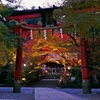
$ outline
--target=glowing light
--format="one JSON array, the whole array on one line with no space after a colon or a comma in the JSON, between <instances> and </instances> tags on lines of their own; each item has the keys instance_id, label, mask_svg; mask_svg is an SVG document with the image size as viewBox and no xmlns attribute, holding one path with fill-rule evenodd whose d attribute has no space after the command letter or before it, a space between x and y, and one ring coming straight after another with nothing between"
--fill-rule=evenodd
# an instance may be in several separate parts
<instances>
[{"instance_id":1,"label":"glowing light","mask_svg":"<svg viewBox=\"0 0 100 100\"><path fill-rule=\"evenodd\" d=\"M67 68L70 70L70 67Z\"/></svg>"},{"instance_id":2,"label":"glowing light","mask_svg":"<svg viewBox=\"0 0 100 100\"><path fill-rule=\"evenodd\" d=\"M23 64L24 68L26 65L27 64Z\"/></svg>"}]
</instances>

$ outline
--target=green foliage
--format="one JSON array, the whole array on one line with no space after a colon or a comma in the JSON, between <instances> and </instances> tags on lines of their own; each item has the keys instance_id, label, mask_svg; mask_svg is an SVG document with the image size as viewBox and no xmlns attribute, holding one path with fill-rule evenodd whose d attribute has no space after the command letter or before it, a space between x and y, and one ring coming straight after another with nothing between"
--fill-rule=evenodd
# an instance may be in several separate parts
<instances>
[{"instance_id":1,"label":"green foliage","mask_svg":"<svg viewBox=\"0 0 100 100\"><path fill-rule=\"evenodd\" d=\"M71 0L70 2L66 2L66 4L59 10L54 11L55 15L54 13L54 16L57 20L59 17L62 19L63 25L63 29L64 33L75 33L75 29L76 31L76 33L80 36L86 39L95 37L97 34L99 37L100 32L99 34L100 30L100 17L98 13L100 12L100 0L79 0L75 2L75 0ZM63 12L61 13L60 14L61 10ZM62 18L61 15L62 13L62 16Z\"/></svg>"},{"instance_id":2,"label":"green foliage","mask_svg":"<svg viewBox=\"0 0 100 100\"><path fill-rule=\"evenodd\" d=\"M0 84L2 84L2 86L13 86L14 80L14 76L13 65L9 64L4 65L6 66L0 66Z\"/></svg>"},{"instance_id":3,"label":"green foliage","mask_svg":"<svg viewBox=\"0 0 100 100\"><path fill-rule=\"evenodd\" d=\"M77 0L75 3L75 0L71 0L70 3L71 6L72 4L71 8L75 10L79 9L83 9L86 8L84 9L89 8L91 7L96 8L100 6L100 0Z\"/></svg>"},{"instance_id":4,"label":"green foliage","mask_svg":"<svg viewBox=\"0 0 100 100\"><path fill-rule=\"evenodd\" d=\"M14 67L12 65L9 67L9 71L6 78L6 84L9 86L13 86L14 82Z\"/></svg>"},{"instance_id":5,"label":"green foliage","mask_svg":"<svg viewBox=\"0 0 100 100\"><path fill-rule=\"evenodd\" d=\"M34 85L38 80L39 82L39 71L40 73L41 69L36 69L30 70L32 69L27 70L27 68L23 74L23 78L27 79L26 80L23 84L27 86L31 86Z\"/></svg>"},{"instance_id":6,"label":"green foliage","mask_svg":"<svg viewBox=\"0 0 100 100\"><path fill-rule=\"evenodd\" d=\"M92 69L92 67L96 66L100 66L100 58L99 60L100 52L99 54L100 50L99 51L100 47L99 45L100 37L100 0L64 0L67 1L64 5L60 10L56 9L54 12L54 18L59 20L59 18L62 19L63 29L64 33L69 34L67 35L71 34L72 36L72 34L76 35L76 37L78 36L79 38L83 38L87 40L88 40L88 50L90 50L91 54L88 53L88 57L89 65L90 69Z\"/></svg>"},{"instance_id":7,"label":"green foliage","mask_svg":"<svg viewBox=\"0 0 100 100\"><path fill-rule=\"evenodd\" d=\"M2 4L0 4L0 15L1 13L0 20L0 42L2 42L3 41L7 47L11 48L13 46L17 47L15 46L17 46L17 42L16 42L18 38L16 35L16 32L15 32L11 29L15 27L15 23L14 25L13 22L9 22L4 19L9 16L13 13L13 9L9 8L10 7L5 6Z\"/></svg>"},{"instance_id":8,"label":"green foliage","mask_svg":"<svg viewBox=\"0 0 100 100\"><path fill-rule=\"evenodd\" d=\"M80 88L82 84L82 76L81 67L79 66L80 67L72 68L71 72L73 77L74 76L76 78L73 82L73 85L72 83L73 87L77 87Z\"/></svg>"},{"instance_id":9,"label":"green foliage","mask_svg":"<svg viewBox=\"0 0 100 100\"><path fill-rule=\"evenodd\" d=\"M81 67L74 67L76 68L72 68L71 71L71 76L68 77L64 79L64 81L58 86L65 88L81 88L82 86L82 78L81 71ZM75 77L75 80L71 80L71 77Z\"/></svg>"},{"instance_id":10,"label":"green foliage","mask_svg":"<svg viewBox=\"0 0 100 100\"><path fill-rule=\"evenodd\" d=\"M14 10L9 7L5 6L2 4L0 4L0 13L2 17L6 17L10 16L13 12L13 11Z\"/></svg>"}]
</instances>

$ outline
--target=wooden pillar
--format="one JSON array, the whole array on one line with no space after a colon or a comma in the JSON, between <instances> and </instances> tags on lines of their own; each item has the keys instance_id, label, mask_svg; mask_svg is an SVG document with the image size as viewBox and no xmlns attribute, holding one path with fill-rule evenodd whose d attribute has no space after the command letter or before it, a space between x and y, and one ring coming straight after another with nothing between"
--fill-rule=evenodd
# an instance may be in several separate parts
<instances>
[{"instance_id":1,"label":"wooden pillar","mask_svg":"<svg viewBox=\"0 0 100 100\"><path fill-rule=\"evenodd\" d=\"M22 52L23 44L22 40L19 39L18 42L19 47L17 49L16 62L15 70L14 83L13 92L16 93L20 93L21 91L21 76L22 62ZM22 28L19 28L19 35L21 38L22 34Z\"/></svg>"},{"instance_id":2,"label":"wooden pillar","mask_svg":"<svg viewBox=\"0 0 100 100\"><path fill-rule=\"evenodd\" d=\"M81 55L82 69L82 83L83 93L86 94L90 94L91 92L90 83L89 70L88 60L87 53L87 41L83 39L81 39Z\"/></svg>"}]
</instances>

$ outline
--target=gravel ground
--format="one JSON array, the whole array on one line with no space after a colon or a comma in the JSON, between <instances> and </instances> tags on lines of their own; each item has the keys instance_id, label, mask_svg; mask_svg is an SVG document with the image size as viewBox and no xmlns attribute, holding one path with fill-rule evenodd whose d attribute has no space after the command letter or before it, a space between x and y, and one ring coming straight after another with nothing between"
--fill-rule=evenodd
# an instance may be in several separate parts
<instances>
[{"instance_id":1,"label":"gravel ground","mask_svg":"<svg viewBox=\"0 0 100 100\"><path fill-rule=\"evenodd\" d=\"M79 96L77 97L83 98L89 100L100 100L100 89L91 89L91 92L93 93L89 94L83 94L83 93L82 89L77 89L63 88L57 88L57 90L62 91L68 93L72 95Z\"/></svg>"},{"instance_id":2,"label":"gravel ground","mask_svg":"<svg viewBox=\"0 0 100 100\"><path fill-rule=\"evenodd\" d=\"M11 87L0 87L0 100L35 100L35 89L33 88L28 88L24 87L21 89L21 93L13 93L13 88Z\"/></svg>"},{"instance_id":3,"label":"gravel ground","mask_svg":"<svg viewBox=\"0 0 100 100\"><path fill-rule=\"evenodd\" d=\"M13 93L13 88L11 87L0 87L0 100L35 100L35 88L33 87L22 87L21 89L21 93ZM59 91L66 92L64 93L70 94L74 96L77 96L81 98L81 100L83 99L90 100L100 100L100 88L96 89L92 89L92 93L90 94L83 94L82 89L78 89L68 88L53 88Z\"/></svg>"}]
</instances>

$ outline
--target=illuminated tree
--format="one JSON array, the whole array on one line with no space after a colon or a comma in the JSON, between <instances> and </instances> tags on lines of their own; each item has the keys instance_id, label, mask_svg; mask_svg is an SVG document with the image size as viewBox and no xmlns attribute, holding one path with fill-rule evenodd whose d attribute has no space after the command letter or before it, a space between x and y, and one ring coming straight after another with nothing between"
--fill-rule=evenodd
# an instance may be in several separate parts
<instances>
[{"instance_id":1,"label":"illuminated tree","mask_svg":"<svg viewBox=\"0 0 100 100\"><path fill-rule=\"evenodd\" d=\"M41 32L40 35L36 35L37 34L39 33L36 33L35 36L33 36L34 39L27 42L27 43L25 47L24 53L24 57L34 58L35 56L35 63L39 62L40 64L40 65L45 63L48 62L53 61L51 62L56 62L56 61L60 64L64 65L66 68L66 64L69 62L72 66L74 64L71 64L73 61L78 64L77 62L79 59L80 58L75 58L75 54L78 57L75 47L72 46L71 40L69 36L66 36L66 34L62 34L65 35L64 38L58 37L60 36L60 32L59 34L55 33L53 36L51 32L46 33L48 34L47 39L44 39L43 36L43 32ZM68 58L73 58L69 60L68 59Z\"/></svg>"}]
</instances>

